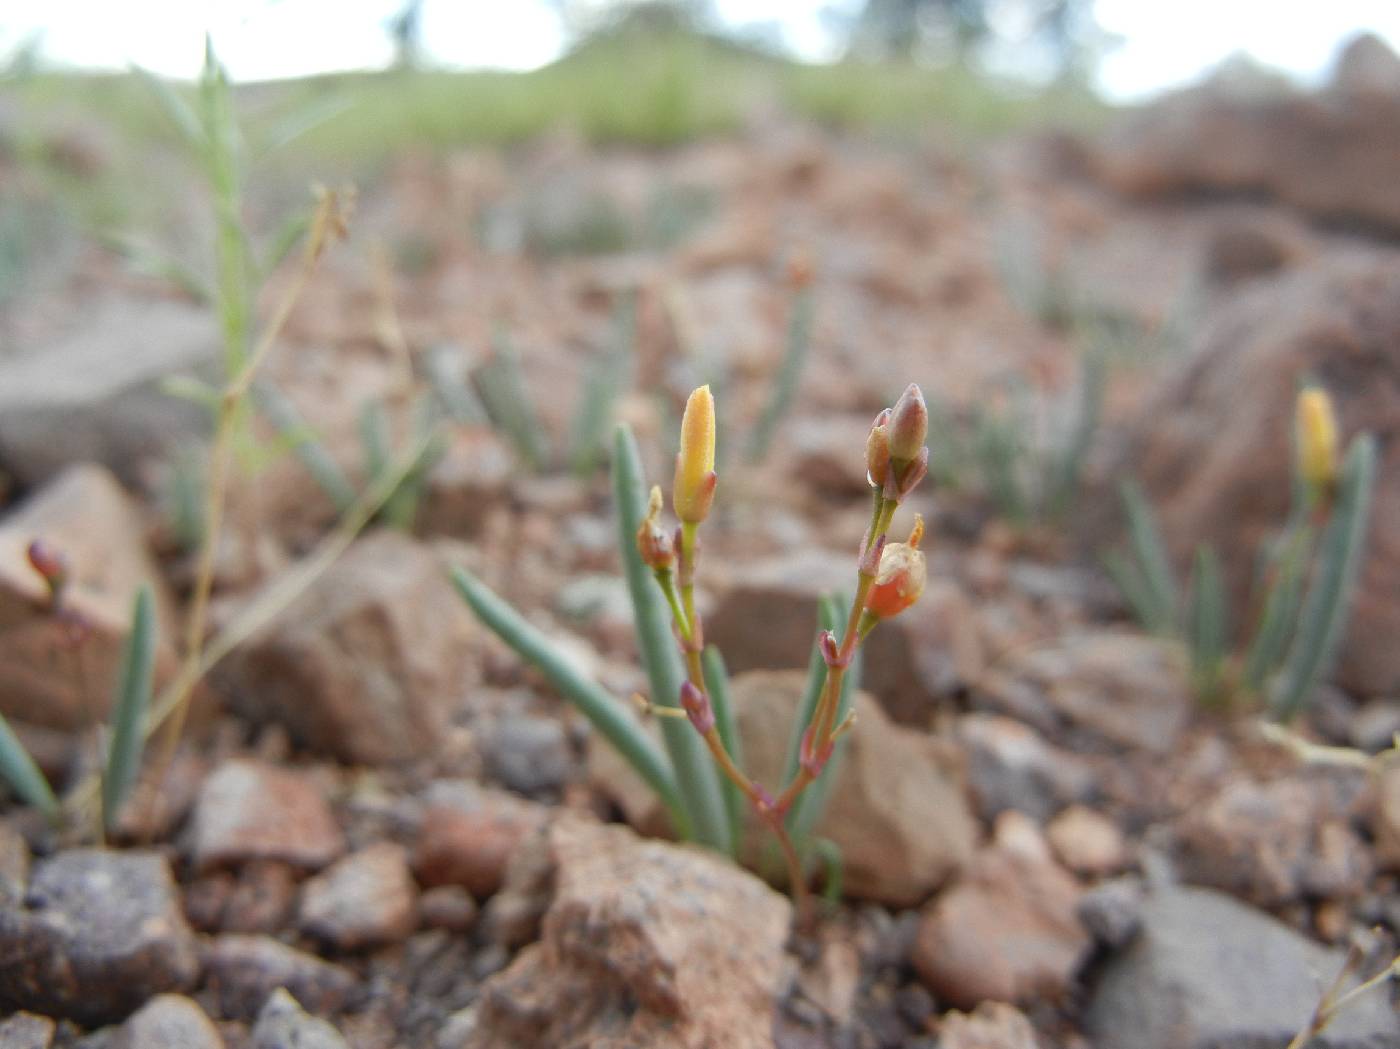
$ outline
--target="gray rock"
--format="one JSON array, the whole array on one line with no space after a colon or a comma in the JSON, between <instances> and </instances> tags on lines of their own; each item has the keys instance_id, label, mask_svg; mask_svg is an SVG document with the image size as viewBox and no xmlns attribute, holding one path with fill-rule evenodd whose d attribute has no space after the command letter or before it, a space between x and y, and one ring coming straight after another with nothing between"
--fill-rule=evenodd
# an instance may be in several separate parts
<instances>
[{"instance_id":1,"label":"gray rock","mask_svg":"<svg viewBox=\"0 0 1400 1049\"><path fill-rule=\"evenodd\" d=\"M52 1043L56 1026L53 1020L46 1017L23 1012L19 1012L0 1022L0 1049L49 1049Z\"/></svg>"},{"instance_id":2,"label":"gray rock","mask_svg":"<svg viewBox=\"0 0 1400 1049\"><path fill-rule=\"evenodd\" d=\"M571 776L574 763L566 731L560 722L546 717L518 715L506 717L496 723L488 734L485 744L486 766L491 776L510 789L528 795L559 790Z\"/></svg>"},{"instance_id":3,"label":"gray rock","mask_svg":"<svg viewBox=\"0 0 1400 1049\"><path fill-rule=\"evenodd\" d=\"M226 1016L249 1020L257 1017L271 994L279 988L286 988L305 1006L318 1013L333 1012L343 1007L356 987L356 978L349 970L264 936L224 935L214 940L206 953L205 964L209 983L216 988L221 1013Z\"/></svg>"},{"instance_id":4,"label":"gray rock","mask_svg":"<svg viewBox=\"0 0 1400 1049\"><path fill-rule=\"evenodd\" d=\"M268 998L251 1033L251 1049L349 1049L348 1045L332 1025L305 1012L295 998L284 989L278 989Z\"/></svg>"},{"instance_id":5,"label":"gray rock","mask_svg":"<svg viewBox=\"0 0 1400 1049\"><path fill-rule=\"evenodd\" d=\"M199 973L197 943L180 909L178 894L164 857L148 853L93 850L68 850L38 865L21 904L0 902L0 1008L27 1009L92 1025L121 1020L156 993L190 987Z\"/></svg>"},{"instance_id":6,"label":"gray rock","mask_svg":"<svg viewBox=\"0 0 1400 1049\"><path fill-rule=\"evenodd\" d=\"M1127 877L1104 882L1085 892L1078 903L1077 914L1080 921L1100 945L1112 949L1118 949L1127 944L1140 928L1143 897L1143 888L1139 879Z\"/></svg>"},{"instance_id":7,"label":"gray rock","mask_svg":"<svg viewBox=\"0 0 1400 1049\"><path fill-rule=\"evenodd\" d=\"M990 714L970 714L958 720L956 733L967 757L967 772L971 794L983 819L990 821L1005 810L1017 810L1043 823L1067 804L1089 800L1094 790L1094 772L1076 755L1048 744L1034 728L1016 719Z\"/></svg>"},{"instance_id":8,"label":"gray rock","mask_svg":"<svg viewBox=\"0 0 1400 1049\"><path fill-rule=\"evenodd\" d=\"M128 1019L116 1036L111 1049L224 1049L225 1041L199 1004L186 996L174 994L163 994L154 998Z\"/></svg>"},{"instance_id":9,"label":"gray rock","mask_svg":"<svg viewBox=\"0 0 1400 1049\"><path fill-rule=\"evenodd\" d=\"M1322 992L1342 967L1342 953L1320 947L1269 916L1217 892L1198 888L1162 887L1145 898L1141 932L1124 951L1108 961L1091 990L1085 1029L1098 1049L1271 1049L1284 1045L1307 1022ZM1400 1022L1385 990L1359 998L1310 1044L1311 1049L1391 1049L1400 1044Z\"/></svg>"},{"instance_id":10,"label":"gray rock","mask_svg":"<svg viewBox=\"0 0 1400 1049\"><path fill-rule=\"evenodd\" d=\"M179 301L108 296L86 310L80 324L57 341L16 356L0 358L0 467L26 484L40 483L75 462L102 462L129 483L137 482L140 462L207 430L209 414L202 406L167 395L158 386L167 375L192 372L215 361L218 342L209 310Z\"/></svg>"}]
</instances>

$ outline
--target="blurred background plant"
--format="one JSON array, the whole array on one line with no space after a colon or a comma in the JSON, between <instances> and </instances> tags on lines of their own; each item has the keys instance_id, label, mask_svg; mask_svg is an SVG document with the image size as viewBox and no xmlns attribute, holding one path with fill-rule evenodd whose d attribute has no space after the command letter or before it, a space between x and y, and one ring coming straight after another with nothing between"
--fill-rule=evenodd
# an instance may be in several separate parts
<instances>
[{"instance_id":1,"label":"blurred background plant","mask_svg":"<svg viewBox=\"0 0 1400 1049\"><path fill-rule=\"evenodd\" d=\"M1353 438L1342 457L1338 449L1337 425L1329 397L1319 386L1305 386L1298 395L1291 509L1279 532L1259 554L1254 588L1243 623L1232 622L1218 554L1207 544L1197 549L1188 583L1183 588L1176 578L1168 550L1149 500L1131 479L1120 489L1128 525L1129 545L1106 556L1107 567L1141 626L1152 633L1182 641L1189 655L1192 685L1201 702L1214 705L1262 704L1275 720L1291 721L1303 711L1321 680L1330 672L1343 637L1365 549L1365 533L1376 477L1377 441L1367 432Z\"/></svg>"}]
</instances>

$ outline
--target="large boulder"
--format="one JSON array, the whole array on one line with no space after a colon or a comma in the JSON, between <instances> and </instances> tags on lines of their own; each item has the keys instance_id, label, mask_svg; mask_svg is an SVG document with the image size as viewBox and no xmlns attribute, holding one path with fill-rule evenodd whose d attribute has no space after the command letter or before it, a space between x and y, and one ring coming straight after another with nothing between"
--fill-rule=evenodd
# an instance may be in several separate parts
<instances>
[{"instance_id":1,"label":"large boulder","mask_svg":"<svg viewBox=\"0 0 1400 1049\"><path fill-rule=\"evenodd\" d=\"M230 658L222 675L235 707L251 719L281 721L297 741L350 762L371 764L407 760L429 753L441 742L451 707L461 696L467 659L468 613L448 581L443 565L434 550L400 533L386 529L361 538L311 588Z\"/></svg>"},{"instance_id":2,"label":"large boulder","mask_svg":"<svg viewBox=\"0 0 1400 1049\"><path fill-rule=\"evenodd\" d=\"M545 852L554 871L552 898L544 917L542 940L523 949L509 968L483 984L476 1024L463 1049L509 1045L524 1049L571 1045L644 1045L657 1049L767 1049L773 1045L772 1027L790 914L786 899L720 857L699 850L639 839L623 827L607 827L566 815L546 829Z\"/></svg>"},{"instance_id":3,"label":"large boulder","mask_svg":"<svg viewBox=\"0 0 1400 1049\"><path fill-rule=\"evenodd\" d=\"M1161 886L1143 901L1140 931L1127 947L1106 961L1089 996L1085 1028L1098 1049L1216 1049L1223 1046L1284 1046L1308 1021L1323 992L1343 966L1343 953L1318 946L1268 915L1211 890ZM1308 1045L1316 1049L1373 1049L1400 1044L1400 1020L1384 987L1352 1002Z\"/></svg>"},{"instance_id":4,"label":"large boulder","mask_svg":"<svg viewBox=\"0 0 1400 1049\"><path fill-rule=\"evenodd\" d=\"M1108 184L1135 196L1262 193L1318 218L1359 223L1390 234L1400 230L1400 181L1394 178L1393 158L1400 149L1400 91L1384 88L1394 81L1394 54L1381 55L1385 45L1374 38L1353 45L1344 55L1329 91L1309 96L1289 90L1239 90L1219 81L1178 94L1128 116L1097 145L1097 167Z\"/></svg>"},{"instance_id":5,"label":"large boulder","mask_svg":"<svg viewBox=\"0 0 1400 1049\"><path fill-rule=\"evenodd\" d=\"M95 849L66 851L38 865L22 901L0 902L0 1008L30 1010L91 1025L121 1020L157 993L187 989L201 970L197 942L181 911L178 892L165 858L152 853L118 853Z\"/></svg>"},{"instance_id":6,"label":"large boulder","mask_svg":"<svg viewBox=\"0 0 1400 1049\"><path fill-rule=\"evenodd\" d=\"M105 717L129 627L134 596L143 584L154 591L157 622L157 676L162 681L176 670L171 603L157 568L146 547L140 510L108 471L95 465L76 465L61 474L0 521L0 714L30 724L67 731L84 726L92 716ZM85 636L75 645L70 629L49 610L46 585L27 561L27 547L38 538L69 560L71 580L64 594L68 609L85 624Z\"/></svg>"},{"instance_id":7,"label":"large boulder","mask_svg":"<svg viewBox=\"0 0 1400 1049\"><path fill-rule=\"evenodd\" d=\"M218 357L218 337L210 310L177 300L136 298L128 295L106 295L80 308L71 327L56 339L17 355L0 357L0 469L28 484L41 483L77 462L103 462L130 484L139 481L142 460L161 455L208 429L209 413L203 406L168 395L159 388L163 378L212 366Z\"/></svg>"},{"instance_id":8,"label":"large boulder","mask_svg":"<svg viewBox=\"0 0 1400 1049\"><path fill-rule=\"evenodd\" d=\"M1400 344L1400 273L1392 257L1372 260L1363 255L1254 282L1211 315L1192 354L1123 435L1118 465L1145 485L1160 518L1161 531L1180 570L1184 570L1199 543L1211 542L1222 555L1237 621L1242 620L1259 547L1283 525L1290 496L1293 403L1300 380L1311 375L1332 394L1344 436L1370 431L1377 436L1381 453L1366 556L1339 669L1341 682L1363 692L1390 693L1400 684L1400 649L1391 642L1400 630L1400 440L1395 439L1400 417L1396 346ZM1104 518L1090 528L1095 544L1107 544L1113 526Z\"/></svg>"}]
</instances>

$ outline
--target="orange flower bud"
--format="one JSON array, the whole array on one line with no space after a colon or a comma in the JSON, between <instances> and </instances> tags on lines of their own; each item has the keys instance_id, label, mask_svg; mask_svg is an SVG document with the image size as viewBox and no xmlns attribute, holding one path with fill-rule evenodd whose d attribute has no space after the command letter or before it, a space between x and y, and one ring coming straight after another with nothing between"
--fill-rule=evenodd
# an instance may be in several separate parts
<instances>
[{"instance_id":1,"label":"orange flower bud","mask_svg":"<svg viewBox=\"0 0 1400 1049\"><path fill-rule=\"evenodd\" d=\"M898 614L915 603L922 594L926 580L926 568L925 557L919 547L923 532L922 517L916 517L916 521L907 543L888 544L882 554L878 575L867 597L865 605L866 611L876 619L888 618Z\"/></svg>"},{"instance_id":2,"label":"orange flower bud","mask_svg":"<svg viewBox=\"0 0 1400 1049\"><path fill-rule=\"evenodd\" d=\"M888 425L891 410L885 408L876 418L867 440L866 457L868 470L867 479L872 487L880 488L884 486L888 472L891 454Z\"/></svg>"},{"instance_id":3,"label":"orange flower bud","mask_svg":"<svg viewBox=\"0 0 1400 1049\"><path fill-rule=\"evenodd\" d=\"M892 410L889 426L890 457L898 463L907 463L919 457L927 435L928 413L919 385L910 383Z\"/></svg>"},{"instance_id":4,"label":"orange flower bud","mask_svg":"<svg viewBox=\"0 0 1400 1049\"><path fill-rule=\"evenodd\" d=\"M676 514L684 523L698 524L708 516L717 480L714 470L716 432L714 402L709 386L705 385L694 390L688 399L681 425L681 447L677 459L673 488L673 503Z\"/></svg>"},{"instance_id":5,"label":"orange flower bud","mask_svg":"<svg viewBox=\"0 0 1400 1049\"><path fill-rule=\"evenodd\" d=\"M1331 400L1326 391L1316 386L1308 386L1301 390L1297 400L1295 424L1299 472L1304 482L1315 491L1327 490L1334 483L1337 474L1338 438L1336 418Z\"/></svg>"},{"instance_id":6,"label":"orange flower bud","mask_svg":"<svg viewBox=\"0 0 1400 1049\"><path fill-rule=\"evenodd\" d=\"M636 536L637 545L642 561L655 571L671 570L675 560L674 546L671 537L661 524L659 518L663 501L660 487L652 486L647 513L639 527Z\"/></svg>"}]
</instances>

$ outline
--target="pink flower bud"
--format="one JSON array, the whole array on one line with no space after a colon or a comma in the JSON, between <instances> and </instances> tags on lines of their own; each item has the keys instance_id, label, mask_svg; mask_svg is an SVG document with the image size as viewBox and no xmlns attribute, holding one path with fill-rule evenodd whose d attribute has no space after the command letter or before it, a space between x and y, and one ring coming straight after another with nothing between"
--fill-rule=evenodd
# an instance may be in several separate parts
<instances>
[{"instance_id":1,"label":"pink flower bud","mask_svg":"<svg viewBox=\"0 0 1400 1049\"><path fill-rule=\"evenodd\" d=\"M891 413L887 407L876 417L869 435L866 448L867 478L870 486L878 488L885 486L891 457L888 425Z\"/></svg>"},{"instance_id":2,"label":"pink flower bud","mask_svg":"<svg viewBox=\"0 0 1400 1049\"><path fill-rule=\"evenodd\" d=\"M928 424L927 408L922 394L917 384L910 383L892 410L889 425L889 443L891 459L900 464L916 459L925 442Z\"/></svg>"},{"instance_id":3,"label":"pink flower bud","mask_svg":"<svg viewBox=\"0 0 1400 1049\"><path fill-rule=\"evenodd\" d=\"M707 735L716 726L712 707L708 695L688 680L682 684L680 692L680 702L693 726L703 735Z\"/></svg>"},{"instance_id":4,"label":"pink flower bud","mask_svg":"<svg viewBox=\"0 0 1400 1049\"><path fill-rule=\"evenodd\" d=\"M49 588L51 596L55 601L69 580L69 564L65 555L40 539L35 539L27 546L27 557L31 566L43 579Z\"/></svg>"}]
</instances>

